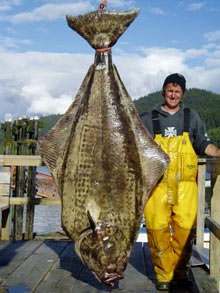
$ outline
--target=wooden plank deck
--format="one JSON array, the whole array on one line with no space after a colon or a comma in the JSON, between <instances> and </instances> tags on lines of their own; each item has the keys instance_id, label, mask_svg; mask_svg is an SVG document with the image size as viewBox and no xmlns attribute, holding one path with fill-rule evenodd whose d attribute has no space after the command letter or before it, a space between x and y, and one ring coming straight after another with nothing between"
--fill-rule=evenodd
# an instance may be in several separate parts
<instances>
[{"instance_id":1,"label":"wooden plank deck","mask_svg":"<svg viewBox=\"0 0 220 293\"><path fill-rule=\"evenodd\" d=\"M0 241L0 293L7 292L20 292L24 293L29 292L44 293L67 293L71 292L76 293L94 293L101 292L124 293L131 293L158 292L155 288L155 277L147 243L137 242L135 246L125 273L125 278L117 283L114 289L110 289L97 281L93 275L82 263L73 250L73 244L68 241L50 241L31 240L27 241L18 241L14 242L4 241ZM194 281L194 288L192 292L213 293L217 292L214 281L209 275L203 266L198 266L192 269L192 278ZM176 290L172 292L188 292L181 290Z\"/></svg>"}]
</instances>

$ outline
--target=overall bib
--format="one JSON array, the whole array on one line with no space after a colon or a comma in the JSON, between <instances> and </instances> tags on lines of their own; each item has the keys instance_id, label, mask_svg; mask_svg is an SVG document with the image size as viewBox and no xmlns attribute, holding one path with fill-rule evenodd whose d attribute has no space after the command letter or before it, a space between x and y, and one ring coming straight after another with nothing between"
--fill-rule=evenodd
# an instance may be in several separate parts
<instances>
[{"instance_id":1,"label":"overall bib","mask_svg":"<svg viewBox=\"0 0 220 293\"><path fill-rule=\"evenodd\" d=\"M153 190L151 195L145 207L144 212L147 230L149 246L158 282L168 282L174 278L182 278L186 277L188 262L191 256L192 248L192 242L195 236L196 228L197 202L197 165L198 163L197 156L192 146L189 136L190 110L186 108L184 111L184 130L182 135L171 137L162 137L160 127L159 117L156 111L153 111L153 122L155 134L155 141L170 157L170 163L162 178Z\"/></svg>"}]
</instances>

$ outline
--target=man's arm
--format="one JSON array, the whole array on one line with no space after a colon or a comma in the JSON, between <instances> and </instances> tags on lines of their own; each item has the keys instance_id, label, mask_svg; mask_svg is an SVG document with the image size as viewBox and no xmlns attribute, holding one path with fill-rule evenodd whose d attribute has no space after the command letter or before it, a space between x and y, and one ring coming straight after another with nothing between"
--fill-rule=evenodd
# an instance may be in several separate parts
<instances>
[{"instance_id":1,"label":"man's arm","mask_svg":"<svg viewBox=\"0 0 220 293\"><path fill-rule=\"evenodd\" d=\"M154 136L154 134L152 120L152 113L150 112L145 112L140 115L140 119L141 119L144 125L150 133L153 138Z\"/></svg>"},{"instance_id":2,"label":"man's arm","mask_svg":"<svg viewBox=\"0 0 220 293\"><path fill-rule=\"evenodd\" d=\"M213 157L220 158L220 149L213 144L209 144L206 148L205 150L205 154L208 156Z\"/></svg>"}]
</instances>

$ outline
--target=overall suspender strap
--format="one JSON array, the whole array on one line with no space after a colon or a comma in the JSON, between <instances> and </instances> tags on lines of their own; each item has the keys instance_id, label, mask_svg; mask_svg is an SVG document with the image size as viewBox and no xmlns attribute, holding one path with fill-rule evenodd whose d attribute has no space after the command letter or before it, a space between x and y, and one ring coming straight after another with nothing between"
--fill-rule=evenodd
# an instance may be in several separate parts
<instances>
[{"instance_id":1,"label":"overall suspender strap","mask_svg":"<svg viewBox=\"0 0 220 293\"><path fill-rule=\"evenodd\" d=\"M183 131L185 132L189 132L190 120L190 109L188 108L184 108L184 127Z\"/></svg>"},{"instance_id":2,"label":"overall suspender strap","mask_svg":"<svg viewBox=\"0 0 220 293\"><path fill-rule=\"evenodd\" d=\"M152 113L152 117L153 127L154 135L158 134L162 134L161 133L160 121L158 112L155 110L153 110ZM188 108L184 108L184 124L183 131L185 132L189 132L190 120L190 109Z\"/></svg>"},{"instance_id":3,"label":"overall suspender strap","mask_svg":"<svg viewBox=\"0 0 220 293\"><path fill-rule=\"evenodd\" d=\"M153 110L152 113L152 117L153 127L154 135L159 134L161 134L161 130L159 116L157 111L155 110Z\"/></svg>"}]
</instances>

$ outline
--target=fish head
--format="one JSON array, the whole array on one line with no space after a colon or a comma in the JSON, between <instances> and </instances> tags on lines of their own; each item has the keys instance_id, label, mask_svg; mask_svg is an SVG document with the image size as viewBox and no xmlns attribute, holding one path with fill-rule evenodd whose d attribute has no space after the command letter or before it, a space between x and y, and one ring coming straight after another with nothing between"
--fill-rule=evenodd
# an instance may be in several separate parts
<instances>
[{"instance_id":1,"label":"fish head","mask_svg":"<svg viewBox=\"0 0 220 293\"><path fill-rule=\"evenodd\" d=\"M129 245L127 240L124 235L122 230L115 225L104 222L98 222L96 226L91 229L82 234L77 246L75 242L75 247L78 254L81 258L84 264L91 270L98 280L111 287L114 287L114 283L118 280L124 278L124 272L126 268L128 260L129 255L128 250Z\"/></svg>"}]
</instances>

